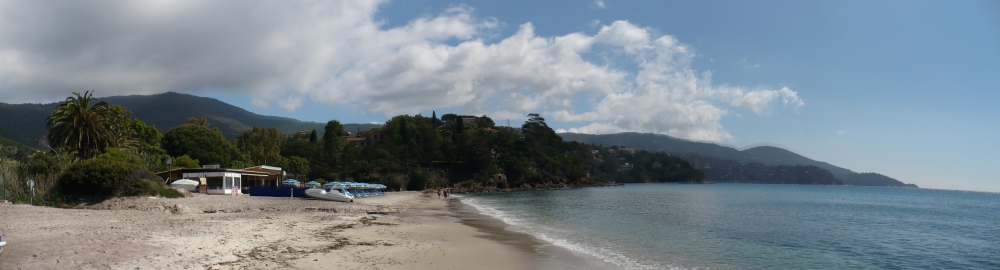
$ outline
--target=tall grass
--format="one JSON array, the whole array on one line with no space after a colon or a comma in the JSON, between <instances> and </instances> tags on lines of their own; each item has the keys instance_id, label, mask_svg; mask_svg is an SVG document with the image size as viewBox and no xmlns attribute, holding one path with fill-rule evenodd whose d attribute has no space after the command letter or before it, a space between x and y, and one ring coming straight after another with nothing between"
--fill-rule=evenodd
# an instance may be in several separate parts
<instances>
[{"instance_id":1,"label":"tall grass","mask_svg":"<svg viewBox=\"0 0 1000 270\"><path fill-rule=\"evenodd\" d=\"M17 161L4 159L0 164L0 196L5 196L5 200L15 203L31 203L34 205L57 206L67 203L57 194L54 188L58 181L58 173L44 174L33 174L30 172L27 164ZM28 180L34 180L35 184L34 189L34 199L31 198L32 190L27 183Z\"/></svg>"}]
</instances>

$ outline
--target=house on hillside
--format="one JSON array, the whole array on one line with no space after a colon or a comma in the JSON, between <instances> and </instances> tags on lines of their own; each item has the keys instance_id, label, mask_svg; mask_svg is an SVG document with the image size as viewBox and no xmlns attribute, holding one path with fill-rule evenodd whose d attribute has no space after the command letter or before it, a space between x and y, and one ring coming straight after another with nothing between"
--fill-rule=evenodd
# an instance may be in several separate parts
<instances>
[{"instance_id":1,"label":"house on hillside","mask_svg":"<svg viewBox=\"0 0 1000 270\"><path fill-rule=\"evenodd\" d=\"M462 117L461 120L462 120L464 125L468 126L476 123L476 117Z\"/></svg>"},{"instance_id":2,"label":"house on hillside","mask_svg":"<svg viewBox=\"0 0 1000 270\"><path fill-rule=\"evenodd\" d=\"M625 163L620 165L618 171L623 172L625 172L629 171L634 168L634 165L630 163Z\"/></svg>"},{"instance_id":3,"label":"house on hillside","mask_svg":"<svg viewBox=\"0 0 1000 270\"><path fill-rule=\"evenodd\" d=\"M347 136L345 139L356 146L368 146L373 145L380 144L384 143L386 137L381 131L377 131L370 132L364 136L359 135L354 137Z\"/></svg>"}]
</instances>

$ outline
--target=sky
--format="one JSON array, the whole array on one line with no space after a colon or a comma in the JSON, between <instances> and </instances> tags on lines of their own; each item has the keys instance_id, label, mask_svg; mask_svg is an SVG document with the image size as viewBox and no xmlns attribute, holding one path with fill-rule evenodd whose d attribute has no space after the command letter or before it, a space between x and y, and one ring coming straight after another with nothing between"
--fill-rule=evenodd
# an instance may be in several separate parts
<instances>
[{"instance_id":1,"label":"sky","mask_svg":"<svg viewBox=\"0 0 1000 270\"><path fill-rule=\"evenodd\" d=\"M73 92L94 90L96 96L151 94L173 91L215 98L257 113L320 122L335 119L345 123L381 123L395 115L465 114L490 116L498 123L522 124L527 113L540 113L557 131L587 133L648 132L745 149L763 144L781 147L805 156L859 172L876 172L926 188L1000 192L1000 179L994 169L1000 166L1000 71L1000 2L992 1L450 1L374 0L332 1L0 1L0 103L36 103L61 101Z\"/></svg>"}]
</instances>

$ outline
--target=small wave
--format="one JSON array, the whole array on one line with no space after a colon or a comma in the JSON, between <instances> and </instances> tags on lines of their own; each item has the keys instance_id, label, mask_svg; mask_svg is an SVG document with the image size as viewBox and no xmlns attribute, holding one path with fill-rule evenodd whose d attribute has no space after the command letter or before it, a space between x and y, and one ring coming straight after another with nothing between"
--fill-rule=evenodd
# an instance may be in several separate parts
<instances>
[{"instance_id":1,"label":"small wave","mask_svg":"<svg viewBox=\"0 0 1000 270\"><path fill-rule=\"evenodd\" d=\"M626 269L684 269L676 266L665 266L655 262L641 262L622 253L606 247L601 247L585 243L570 240L565 237L557 234L555 229L548 228L543 225L530 223L526 220L516 217L516 214L511 213L507 213L478 199L470 198L464 198L462 202L475 208L479 213L499 220L509 225L513 226L515 232L524 233L551 244L576 252L591 256Z\"/></svg>"}]
</instances>

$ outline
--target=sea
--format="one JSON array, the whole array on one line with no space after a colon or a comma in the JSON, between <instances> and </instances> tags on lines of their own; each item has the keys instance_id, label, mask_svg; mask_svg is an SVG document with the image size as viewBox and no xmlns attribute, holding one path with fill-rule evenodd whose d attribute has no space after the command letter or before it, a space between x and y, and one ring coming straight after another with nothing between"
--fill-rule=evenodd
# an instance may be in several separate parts
<instances>
[{"instance_id":1,"label":"sea","mask_svg":"<svg viewBox=\"0 0 1000 270\"><path fill-rule=\"evenodd\" d=\"M459 195L461 203L481 214L502 221L504 231L529 235L543 244L565 249L604 264L595 268L646 269L1000 269L1000 193L903 188L841 186L735 184L662 184L650 183L608 187Z\"/></svg>"}]
</instances>

